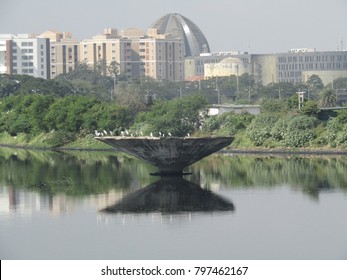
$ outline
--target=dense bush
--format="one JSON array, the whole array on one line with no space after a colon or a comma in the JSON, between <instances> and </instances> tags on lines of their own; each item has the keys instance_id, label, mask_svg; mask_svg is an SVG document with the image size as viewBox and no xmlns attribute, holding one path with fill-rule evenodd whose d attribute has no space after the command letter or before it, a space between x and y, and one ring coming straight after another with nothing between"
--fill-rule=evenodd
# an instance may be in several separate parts
<instances>
[{"instance_id":1,"label":"dense bush","mask_svg":"<svg viewBox=\"0 0 347 280\"><path fill-rule=\"evenodd\" d=\"M301 147L308 146L310 142L315 138L315 128L317 124L317 119L313 117L309 117L304 115L298 115L290 119L289 123L288 121L288 125L284 135L285 145L292 147Z\"/></svg>"},{"instance_id":2,"label":"dense bush","mask_svg":"<svg viewBox=\"0 0 347 280\"><path fill-rule=\"evenodd\" d=\"M272 128L275 124L278 118L275 116L267 114L261 114L256 117L253 120L247 129L248 135L253 142L255 146L261 146L267 139L271 138L272 134L271 133Z\"/></svg>"},{"instance_id":3,"label":"dense bush","mask_svg":"<svg viewBox=\"0 0 347 280\"><path fill-rule=\"evenodd\" d=\"M264 144L266 140L270 139L282 143L287 146L294 147L303 147L308 145L315 137L315 128L317 124L317 119L313 117L309 117L304 115L297 115L283 116L279 118L271 115L258 115L253 121L247 130L249 136L255 145L259 146Z\"/></svg>"},{"instance_id":4,"label":"dense bush","mask_svg":"<svg viewBox=\"0 0 347 280\"><path fill-rule=\"evenodd\" d=\"M219 115L212 116L206 119L202 127L204 131L212 133L218 130L217 134L226 136L230 135L234 135L238 130L244 129L250 124L254 116L246 112L238 114L232 112L230 113L226 113Z\"/></svg>"},{"instance_id":5,"label":"dense bush","mask_svg":"<svg viewBox=\"0 0 347 280\"><path fill-rule=\"evenodd\" d=\"M170 134L176 136L184 136L189 133L191 134L198 129L202 124L204 113L207 103L204 97L198 95L167 101L156 101L149 112L140 114L136 120L136 128L141 127L147 129L143 133L147 135L153 134L158 136L159 132L166 135Z\"/></svg>"},{"instance_id":6,"label":"dense bush","mask_svg":"<svg viewBox=\"0 0 347 280\"><path fill-rule=\"evenodd\" d=\"M90 98L81 96L69 96L62 98L54 98L48 95L33 94L31 95L23 95L13 96L3 99L0 106L0 132L7 132L13 136L23 133L34 136L42 132L46 133L50 131L60 132L54 136L51 144L55 146L61 143L65 144L73 139L75 134L94 133L94 129L109 130L114 130L123 127L129 127L133 121L130 113L127 108L112 104L99 101L94 98Z\"/></svg>"},{"instance_id":7,"label":"dense bush","mask_svg":"<svg viewBox=\"0 0 347 280\"><path fill-rule=\"evenodd\" d=\"M323 143L326 144L331 145L329 146L334 147L347 144L347 123L343 121L337 117L338 118L330 118L327 123L326 128L326 129L322 138ZM343 114L340 115L344 115L344 112Z\"/></svg>"}]
</instances>

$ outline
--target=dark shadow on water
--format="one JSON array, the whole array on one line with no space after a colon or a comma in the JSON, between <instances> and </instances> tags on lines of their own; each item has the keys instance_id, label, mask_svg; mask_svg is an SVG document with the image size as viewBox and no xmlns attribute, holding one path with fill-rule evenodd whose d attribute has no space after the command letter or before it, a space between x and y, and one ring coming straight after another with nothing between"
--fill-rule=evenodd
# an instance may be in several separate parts
<instances>
[{"instance_id":1,"label":"dark shadow on water","mask_svg":"<svg viewBox=\"0 0 347 280\"><path fill-rule=\"evenodd\" d=\"M234 204L208 190L202 188L198 185L188 181L180 177L162 177L157 181L147 186L128 195L115 204L100 211L112 213L139 213L158 212L167 213L198 212L229 211L235 211Z\"/></svg>"}]
</instances>

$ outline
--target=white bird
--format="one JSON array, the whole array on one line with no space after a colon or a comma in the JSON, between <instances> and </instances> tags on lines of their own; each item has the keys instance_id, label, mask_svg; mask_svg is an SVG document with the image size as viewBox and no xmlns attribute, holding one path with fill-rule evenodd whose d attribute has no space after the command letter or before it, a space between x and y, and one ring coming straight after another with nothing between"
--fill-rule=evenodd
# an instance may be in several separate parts
<instances>
[{"instance_id":1,"label":"white bird","mask_svg":"<svg viewBox=\"0 0 347 280\"><path fill-rule=\"evenodd\" d=\"M111 130L109 133L112 137L114 134Z\"/></svg>"},{"instance_id":2,"label":"white bird","mask_svg":"<svg viewBox=\"0 0 347 280\"><path fill-rule=\"evenodd\" d=\"M187 137L190 137L190 135L191 134L187 133Z\"/></svg>"},{"instance_id":3,"label":"white bird","mask_svg":"<svg viewBox=\"0 0 347 280\"><path fill-rule=\"evenodd\" d=\"M105 130L103 130L105 136L106 134L107 136L107 131Z\"/></svg>"},{"instance_id":4,"label":"white bird","mask_svg":"<svg viewBox=\"0 0 347 280\"><path fill-rule=\"evenodd\" d=\"M143 132L141 130L140 132L141 136L143 136Z\"/></svg>"},{"instance_id":5,"label":"white bird","mask_svg":"<svg viewBox=\"0 0 347 280\"><path fill-rule=\"evenodd\" d=\"M125 131L126 135L129 135L129 133L126 129Z\"/></svg>"},{"instance_id":6,"label":"white bird","mask_svg":"<svg viewBox=\"0 0 347 280\"><path fill-rule=\"evenodd\" d=\"M153 138L153 133L151 131L150 136L151 137Z\"/></svg>"},{"instance_id":7,"label":"white bird","mask_svg":"<svg viewBox=\"0 0 347 280\"><path fill-rule=\"evenodd\" d=\"M170 132L167 134L171 137L172 136Z\"/></svg>"},{"instance_id":8,"label":"white bird","mask_svg":"<svg viewBox=\"0 0 347 280\"><path fill-rule=\"evenodd\" d=\"M159 135L162 136L162 134L163 133L159 132Z\"/></svg>"}]
</instances>

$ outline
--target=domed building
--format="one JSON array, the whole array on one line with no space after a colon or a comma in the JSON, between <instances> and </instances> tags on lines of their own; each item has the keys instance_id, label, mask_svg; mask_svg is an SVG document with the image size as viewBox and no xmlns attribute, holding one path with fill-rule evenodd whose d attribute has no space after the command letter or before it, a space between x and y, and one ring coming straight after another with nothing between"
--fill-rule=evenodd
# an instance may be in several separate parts
<instances>
[{"instance_id":1,"label":"domed building","mask_svg":"<svg viewBox=\"0 0 347 280\"><path fill-rule=\"evenodd\" d=\"M207 39L197 25L187 18L177 13L171 13L165 15L154 22L150 28L157 29L158 34L171 34L176 37L183 38L185 46L185 57L194 56L198 55L201 53L209 53L210 51L209 45Z\"/></svg>"}]
</instances>

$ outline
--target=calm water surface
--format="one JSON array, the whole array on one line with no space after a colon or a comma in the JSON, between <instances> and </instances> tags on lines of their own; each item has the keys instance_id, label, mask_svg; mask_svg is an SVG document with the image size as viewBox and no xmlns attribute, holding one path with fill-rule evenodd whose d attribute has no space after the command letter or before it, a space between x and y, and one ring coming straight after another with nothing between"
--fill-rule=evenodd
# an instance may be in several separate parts
<instances>
[{"instance_id":1,"label":"calm water surface","mask_svg":"<svg viewBox=\"0 0 347 280\"><path fill-rule=\"evenodd\" d=\"M38 152L0 148L0 259L347 259L347 157L303 157L291 156L283 157L228 155L213 155L191 166L192 175L179 178L160 179L149 175L155 168L124 154L113 154L85 152L68 153Z\"/></svg>"}]
</instances>

